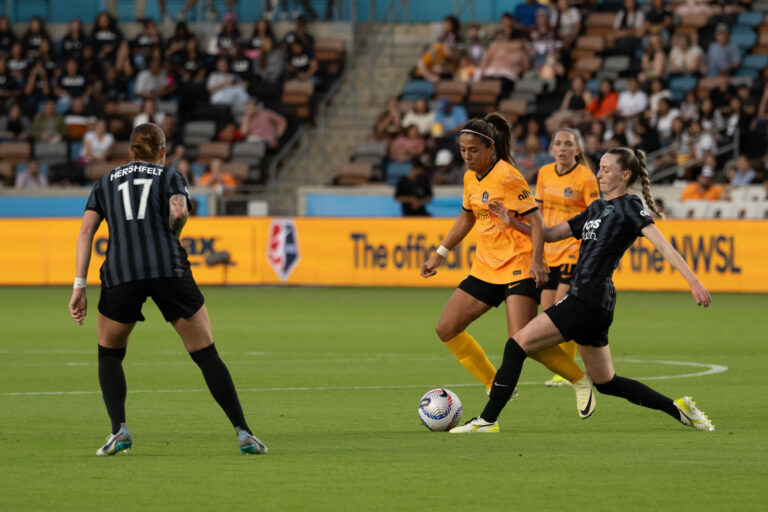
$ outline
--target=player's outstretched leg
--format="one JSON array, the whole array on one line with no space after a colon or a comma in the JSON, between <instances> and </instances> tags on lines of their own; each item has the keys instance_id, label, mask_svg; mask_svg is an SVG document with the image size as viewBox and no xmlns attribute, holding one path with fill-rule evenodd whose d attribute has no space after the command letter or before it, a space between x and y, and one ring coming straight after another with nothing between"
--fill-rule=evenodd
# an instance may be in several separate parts
<instances>
[{"instance_id":1,"label":"player's outstretched leg","mask_svg":"<svg viewBox=\"0 0 768 512\"><path fill-rule=\"evenodd\" d=\"M686 425L700 430L713 431L714 427L706 415L695 406L695 402L688 396L674 401L666 396L635 380L615 375L609 382L594 385L600 393L621 397L637 405L662 411L668 414L676 420Z\"/></svg>"}]
</instances>

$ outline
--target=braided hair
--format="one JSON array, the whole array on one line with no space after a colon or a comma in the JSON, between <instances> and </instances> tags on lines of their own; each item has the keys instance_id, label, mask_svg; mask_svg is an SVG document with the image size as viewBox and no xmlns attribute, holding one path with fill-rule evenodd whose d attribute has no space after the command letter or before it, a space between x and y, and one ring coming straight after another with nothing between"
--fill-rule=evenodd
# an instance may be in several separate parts
<instances>
[{"instance_id":1,"label":"braided hair","mask_svg":"<svg viewBox=\"0 0 768 512\"><path fill-rule=\"evenodd\" d=\"M646 162L646 156L644 151L637 149L633 150L625 147L610 149L607 153L618 156L617 162L622 169L631 171L631 175L628 184L633 185L640 177L643 197L647 207L659 217L664 218L663 214L657 207L655 201L650 192L650 180Z\"/></svg>"}]
</instances>

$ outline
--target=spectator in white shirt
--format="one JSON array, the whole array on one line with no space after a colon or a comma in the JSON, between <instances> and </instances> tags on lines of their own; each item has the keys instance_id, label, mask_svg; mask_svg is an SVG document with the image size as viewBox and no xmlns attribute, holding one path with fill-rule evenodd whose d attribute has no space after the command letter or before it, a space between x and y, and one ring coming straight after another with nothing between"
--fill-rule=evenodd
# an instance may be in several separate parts
<instances>
[{"instance_id":1,"label":"spectator in white shirt","mask_svg":"<svg viewBox=\"0 0 768 512\"><path fill-rule=\"evenodd\" d=\"M708 154L714 154L717 150L717 143L715 137L708 132L703 131L701 123L698 121L692 121L689 129L689 133L691 140L691 151L694 158L701 160Z\"/></svg>"},{"instance_id":2,"label":"spectator in white shirt","mask_svg":"<svg viewBox=\"0 0 768 512\"><path fill-rule=\"evenodd\" d=\"M697 45L692 45L690 38L687 34L677 34L673 39L667 67L667 73L672 74L698 73L700 69L703 55L703 50Z\"/></svg>"},{"instance_id":3,"label":"spectator in white shirt","mask_svg":"<svg viewBox=\"0 0 768 512\"><path fill-rule=\"evenodd\" d=\"M114 136L106 131L106 121L99 118L93 130L86 132L83 139L83 146L79 158L80 165L89 165L95 162L101 162L106 160L111 149L115 142Z\"/></svg>"},{"instance_id":4,"label":"spectator in white shirt","mask_svg":"<svg viewBox=\"0 0 768 512\"><path fill-rule=\"evenodd\" d=\"M756 173L752 167L748 158L744 155L740 155L737 160L735 167L729 169L728 174L730 186L748 186L756 179Z\"/></svg>"},{"instance_id":5,"label":"spectator in white shirt","mask_svg":"<svg viewBox=\"0 0 768 512\"><path fill-rule=\"evenodd\" d=\"M657 131L663 146L667 144L671 141L672 131L672 121L680 115L678 108L672 108L671 103L668 98L662 98L659 103L659 108L657 114L651 118L651 124Z\"/></svg>"},{"instance_id":6,"label":"spectator in white shirt","mask_svg":"<svg viewBox=\"0 0 768 512\"><path fill-rule=\"evenodd\" d=\"M238 76L230 71L229 63L226 58L221 57L217 60L216 71L210 74L206 83L206 88L210 95L211 104L223 104L232 106L237 105L244 105L248 103L250 99L245 86Z\"/></svg>"},{"instance_id":7,"label":"spectator in white shirt","mask_svg":"<svg viewBox=\"0 0 768 512\"><path fill-rule=\"evenodd\" d=\"M431 132L432 126L435 121L435 112L429 110L429 106L426 100L422 98L418 98L415 102L412 110L407 113L403 119L402 126L406 126L415 125L421 135L428 136Z\"/></svg>"},{"instance_id":8,"label":"spectator in white shirt","mask_svg":"<svg viewBox=\"0 0 768 512\"><path fill-rule=\"evenodd\" d=\"M648 97L646 93L640 89L636 78L630 77L627 83L627 90L622 91L619 95L617 109L622 116L627 117L633 117L645 111L648 105Z\"/></svg>"}]
</instances>

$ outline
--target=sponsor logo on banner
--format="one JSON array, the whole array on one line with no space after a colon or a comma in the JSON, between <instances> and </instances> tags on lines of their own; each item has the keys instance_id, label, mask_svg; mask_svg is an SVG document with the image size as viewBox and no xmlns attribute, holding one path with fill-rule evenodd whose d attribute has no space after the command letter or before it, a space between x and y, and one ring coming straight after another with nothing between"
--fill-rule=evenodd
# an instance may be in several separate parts
<instances>
[{"instance_id":1,"label":"sponsor logo on banner","mask_svg":"<svg viewBox=\"0 0 768 512\"><path fill-rule=\"evenodd\" d=\"M300 256L295 222L291 219L273 219L270 225L267 252L267 258L268 262L281 281L286 281L296 266L299 261Z\"/></svg>"}]
</instances>

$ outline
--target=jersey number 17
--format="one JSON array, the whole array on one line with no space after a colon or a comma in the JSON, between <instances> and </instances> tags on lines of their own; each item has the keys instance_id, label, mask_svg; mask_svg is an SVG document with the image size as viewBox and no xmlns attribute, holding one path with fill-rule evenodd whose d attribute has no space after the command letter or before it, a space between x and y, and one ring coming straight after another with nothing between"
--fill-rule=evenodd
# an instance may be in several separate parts
<instances>
[{"instance_id":1,"label":"jersey number 17","mask_svg":"<svg viewBox=\"0 0 768 512\"><path fill-rule=\"evenodd\" d=\"M133 181L133 185L142 187L138 213L136 217L139 220L144 219L147 207L148 198L153 179L136 179ZM122 193L122 197L126 220L129 221L134 220L133 211L130 198L129 188L129 182L127 181L122 183L118 186L118 190Z\"/></svg>"}]
</instances>

